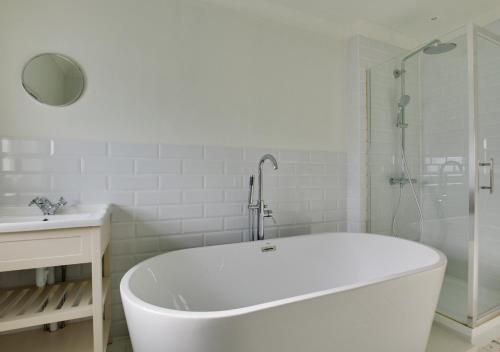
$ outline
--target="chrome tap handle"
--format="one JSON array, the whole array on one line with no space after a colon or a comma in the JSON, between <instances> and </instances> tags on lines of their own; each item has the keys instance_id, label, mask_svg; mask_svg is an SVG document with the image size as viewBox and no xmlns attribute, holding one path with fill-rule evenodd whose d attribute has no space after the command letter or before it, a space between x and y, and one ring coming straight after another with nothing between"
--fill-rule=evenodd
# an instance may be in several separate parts
<instances>
[{"instance_id":1,"label":"chrome tap handle","mask_svg":"<svg viewBox=\"0 0 500 352\"><path fill-rule=\"evenodd\" d=\"M31 206L40 204L41 202L41 198L39 197L34 197L36 198L32 199L28 205L28 206L32 207Z\"/></svg>"},{"instance_id":2,"label":"chrome tap handle","mask_svg":"<svg viewBox=\"0 0 500 352\"><path fill-rule=\"evenodd\" d=\"M272 219L273 223L276 224L277 224L277 222L273 215L273 211L271 209L267 209L267 206L265 206L264 213L264 218L268 218Z\"/></svg>"},{"instance_id":3,"label":"chrome tap handle","mask_svg":"<svg viewBox=\"0 0 500 352\"><path fill-rule=\"evenodd\" d=\"M67 205L67 201L61 196L59 199L57 204L55 204L59 206L58 207L64 206Z\"/></svg>"},{"instance_id":4,"label":"chrome tap handle","mask_svg":"<svg viewBox=\"0 0 500 352\"><path fill-rule=\"evenodd\" d=\"M31 206L35 205L39 207L43 207L52 203L45 197L35 197L34 200L33 198L29 204L29 206Z\"/></svg>"},{"instance_id":5,"label":"chrome tap handle","mask_svg":"<svg viewBox=\"0 0 500 352\"><path fill-rule=\"evenodd\" d=\"M67 201L62 197L60 197L57 203L52 205L51 210L51 215L54 215L60 208L64 207L67 203Z\"/></svg>"}]
</instances>

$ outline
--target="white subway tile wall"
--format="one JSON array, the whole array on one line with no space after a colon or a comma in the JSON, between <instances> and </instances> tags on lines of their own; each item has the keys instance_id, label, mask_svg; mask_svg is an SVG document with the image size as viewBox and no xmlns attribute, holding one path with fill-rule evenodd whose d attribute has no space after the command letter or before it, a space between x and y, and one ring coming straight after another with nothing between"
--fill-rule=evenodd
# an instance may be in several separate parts
<instances>
[{"instance_id":1,"label":"white subway tile wall","mask_svg":"<svg viewBox=\"0 0 500 352\"><path fill-rule=\"evenodd\" d=\"M368 172L368 153L369 133L367 91L367 70L405 52L403 49L375 40L358 35L352 38L350 44L351 63L349 69L349 73L352 78L349 83L349 103L351 116L347 121L346 135L350 136L349 147L347 151L348 167L346 207L347 211L348 230L354 232L363 232L367 230L368 212L369 181ZM392 75L392 69L396 66L389 66L388 74L382 86L378 85L374 91L377 95L370 97L375 106L371 111L373 119L372 123L379 133L390 132L393 137L387 138L386 153L394 154L397 148L395 143L391 143L397 135L394 125L394 109L397 104L395 91L397 87L397 82ZM390 167L394 162L392 158L386 159L379 158L376 166L384 168L388 172ZM386 190L384 203L390 204L392 200L392 189ZM384 144L379 139L376 143L379 150ZM386 210L390 211L390 207L377 207L382 211ZM372 228L371 231L382 232L379 228ZM376 136L372 135L372 144ZM379 184L385 184L385 180Z\"/></svg>"},{"instance_id":2,"label":"white subway tile wall","mask_svg":"<svg viewBox=\"0 0 500 352\"><path fill-rule=\"evenodd\" d=\"M183 146L163 144L135 144L108 142L88 142L63 140L28 140L1 138L0 143L0 206L26 206L33 197L43 195L53 198L63 196L71 203L113 203L112 255L114 311L113 334L118 336L127 334L118 291L119 279L133 265L149 257L168 251L185 248L239 242L248 239L248 217L247 207L249 174L257 174L257 160L265 153L273 153L279 161L279 169L275 172L269 164L265 166L264 197L274 211L276 223L271 220L267 223L268 238L321 232L346 230L346 158L344 153L321 151L298 151L252 148L200 146ZM0 275L0 286L12 285L19 281L28 282L34 278L32 272L16 273L16 278ZM88 273L88 268L72 268L69 274L73 277Z\"/></svg>"}]
</instances>

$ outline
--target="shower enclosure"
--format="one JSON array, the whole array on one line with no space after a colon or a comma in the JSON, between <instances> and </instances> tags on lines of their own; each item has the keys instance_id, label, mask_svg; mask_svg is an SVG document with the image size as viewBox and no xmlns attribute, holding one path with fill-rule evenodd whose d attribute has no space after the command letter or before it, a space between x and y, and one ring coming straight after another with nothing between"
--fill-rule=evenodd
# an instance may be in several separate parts
<instances>
[{"instance_id":1,"label":"shower enclosure","mask_svg":"<svg viewBox=\"0 0 500 352\"><path fill-rule=\"evenodd\" d=\"M368 197L368 231L420 241L443 251L448 258L448 266L438 308L438 313L473 328L488 320L500 315L500 190L499 173L495 169L495 161L500 162L500 36L474 25L470 25L433 41L410 53L406 53L367 71L368 124L369 128Z\"/></svg>"}]
</instances>

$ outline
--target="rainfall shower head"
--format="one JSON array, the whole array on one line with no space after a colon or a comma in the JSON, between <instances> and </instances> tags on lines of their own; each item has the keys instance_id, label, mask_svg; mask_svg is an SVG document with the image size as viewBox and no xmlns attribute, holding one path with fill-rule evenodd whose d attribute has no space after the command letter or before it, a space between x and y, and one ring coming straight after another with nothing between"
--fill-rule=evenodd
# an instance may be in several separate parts
<instances>
[{"instance_id":1,"label":"rainfall shower head","mask_svg":"<svg viewBox=\"0 0 500 352\"><path fill-rule=\"evenodd\" d=\"M436 41L436 42L424 48L423 51L425 54L432 55L445 53L450 51L456 48L457 44L452 42L448 42L444 43L439 41Z\"/></svg>"},{"instance_id":2,"label":"rainfall shower head","mask_svg":"<svg viewBox=\"0 0 500 352\"><path fill-rule=\"evenodd\" d=\"M407 105L408 105L411 99L412 98L408 95L402 95L399 102L399 107L403 108Z\"/></svg>"}]
</instances>

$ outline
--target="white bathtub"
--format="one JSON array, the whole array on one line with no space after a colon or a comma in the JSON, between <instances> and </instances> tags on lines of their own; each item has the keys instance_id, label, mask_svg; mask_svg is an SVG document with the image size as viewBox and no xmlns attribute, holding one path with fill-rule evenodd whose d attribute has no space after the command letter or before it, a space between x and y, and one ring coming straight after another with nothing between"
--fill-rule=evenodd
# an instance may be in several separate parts
<instances>
[{"instance_id":1,"label":"white bathtub","mask_svg":"<svg viewBox=\"0 0 500 352\"><path fill-rule=\"evenodd\" d=\"M175 251L154 257L139 264L126 273L119 285L134 352L352 352L425 352L427 342L444 274L447 259L440 252L414 242L378 235L344 233L332 233Z\"/></svg>"}]
</instances>

